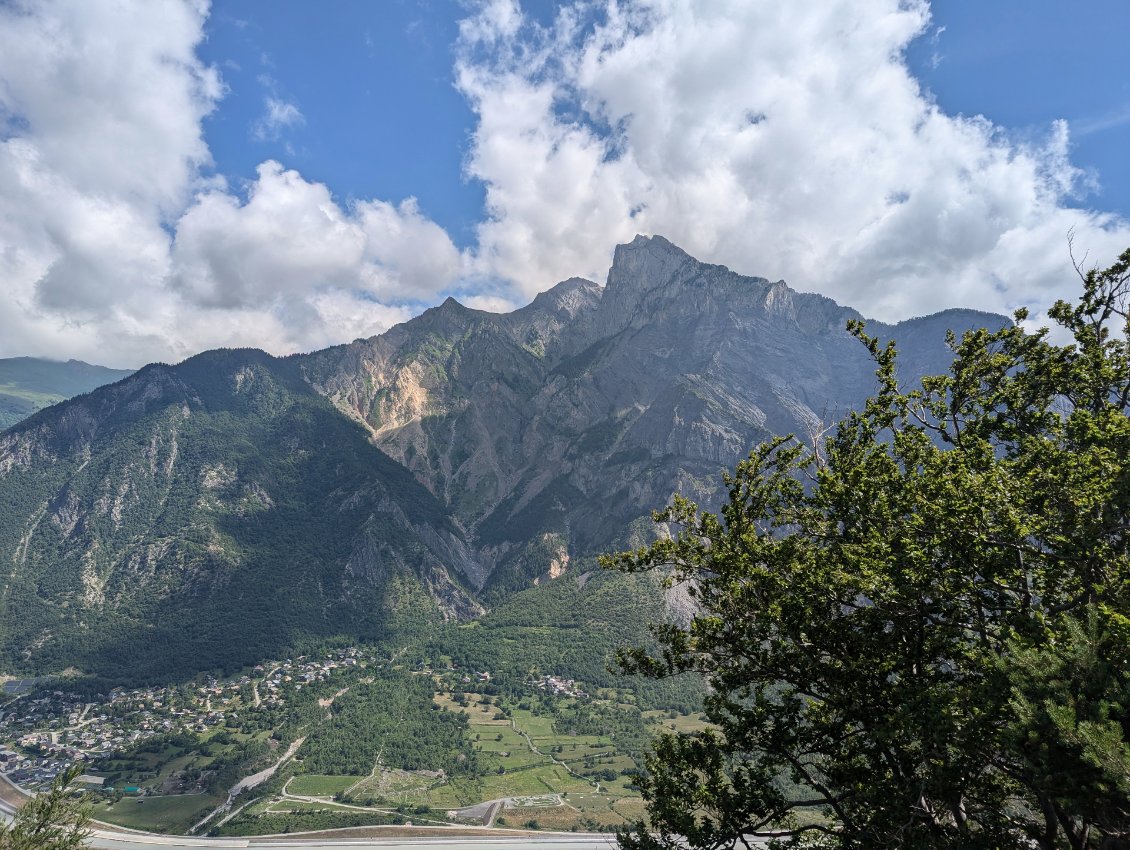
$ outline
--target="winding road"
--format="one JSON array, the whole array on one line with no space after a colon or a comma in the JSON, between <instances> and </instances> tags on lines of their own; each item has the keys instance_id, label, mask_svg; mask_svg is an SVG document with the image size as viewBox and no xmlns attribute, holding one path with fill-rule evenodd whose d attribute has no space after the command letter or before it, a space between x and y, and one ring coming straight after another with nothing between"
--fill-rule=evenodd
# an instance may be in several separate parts
<instances>
[{"instance_id":1,"label":"winding road","mask_svg":"<svg viewBox=\"0 0 1130 850\"><path fill-rule=\"evenodd\" d=\"M224 811L229 811L235 798L245 790L256 787L271 778L278 769L287 761L291 759L307 738L303 736L294 741L283 755L275 764L241 780L229 790L226 801L209 813L188 831L196 832L205 824Z\"/></svg>"}]
</instances>

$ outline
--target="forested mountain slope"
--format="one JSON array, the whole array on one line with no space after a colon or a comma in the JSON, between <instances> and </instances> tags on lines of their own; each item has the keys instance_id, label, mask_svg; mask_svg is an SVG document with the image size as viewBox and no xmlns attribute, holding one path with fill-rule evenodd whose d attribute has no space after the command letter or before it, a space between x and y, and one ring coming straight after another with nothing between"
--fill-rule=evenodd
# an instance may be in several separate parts
<instances>
[{"instance_id":1,"label":"forested mountain slope","mask_svg":"<svg viewBox=\"0 0 1130 850\"><path fill-rule=\"evenodd\" d=\"M470 617L481 610L461 587L457 575L470 553L441 504L402 467L371 445L363 431L310 389L290 363L254 350L207 352L174 367L150 365L125 382L36 415L0 436L0 563L4 564L0 625L5 667L25 663L49 670L73 664L112 673L175 673L252 661L309 636L349 633L370 639L379 636L404 602L433 604L425 588L454 611Z\"/></svg>"}]
</instances>

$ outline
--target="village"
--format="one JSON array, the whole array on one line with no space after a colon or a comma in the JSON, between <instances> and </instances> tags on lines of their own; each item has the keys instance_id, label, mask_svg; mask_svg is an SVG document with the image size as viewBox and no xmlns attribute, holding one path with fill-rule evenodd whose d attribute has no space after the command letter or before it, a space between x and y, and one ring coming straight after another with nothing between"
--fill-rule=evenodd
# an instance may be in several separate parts
<instances>
[{"instance_id":1,"label":"village","mask_svg":"<svg viewBox=\"0 0 1130 850\"><path fill-rule=\"evenodd\" d=\"M51 683L52 690L34 687L35 682L16 680L5 683L4 694L9 700L0 704L0 771L13 783L32 791L46 786L61 772L76 763L92 770L80 776L80 783L93 790L131 794L145 793L137 784L116 789L106 784L93 768L100 761L158 736L182 733L201 735L210 729L239 722L241 716L284 706L288 696L316 683L325 682L336 671L359 666L366 660L363 652L355 647L330 651L317 660L306 656L258 664L249 673L221 681L210 677L196 684L128 689L116 688L93 702L66 690L63 681Z\"/></svg>"},{"instance_id":2,"label":"village","mask_svg":"<svg viewBox=\"0 0 1130 850\"><path fill-rule=\"evenodd\" d=\"M695 724L697 719L631 707L629 695L604 693L564 675L531 670L522 678L457 662L449 656L407 658L373 647L352 646L257 664L229 677L206 676L179 685L113 689L100 695L64 679L0 680L0 776L28 791L44 790L60 772L77 765L97 819L131 828L161 832L232 835L315 826L335 828L353 823L396 823L408 813L437 812L436 823L452 820L531 822L597 829L618 825L640 805L634 784L639 752L653 724ZM460 726L464 729L422 757L421 744ZM413 707L416 724L406 731L404 710ZM470 770L459 769L464 759L474 761Z\"/></svg>"},{"instance_id":3,"label":"village","mask_svg":"<svg viewBox=\"0 0 1130 850\"><path fill-rule=\"evenodd\" d=\"M581 689L574 680L552 675L544 675L535 682L536 687L553 695L582 698L589 697L588 693Z\"/></svg>"}]
</instances>

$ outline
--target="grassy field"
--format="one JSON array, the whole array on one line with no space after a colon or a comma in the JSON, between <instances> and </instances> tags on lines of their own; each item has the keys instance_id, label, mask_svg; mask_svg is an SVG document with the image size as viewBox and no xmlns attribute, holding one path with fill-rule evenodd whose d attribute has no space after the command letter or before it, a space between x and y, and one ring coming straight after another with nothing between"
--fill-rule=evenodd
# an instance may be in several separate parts
<instances>
[{"instance_id":1,"label":"grassy field","mask_svg":"<svg viewBox=\"0 0 1130 850\"><path fill-rule=\"evenodd\" d=\"M496 719L497 706L483 704L479 695L465 694L458 702L452 694L436 694L436 703L449 711L466 711L481 773L475 780L458 780L428 789L426 793L407 794L402 798L405 803L431 805L434 809L455 808L494 798L559 795L566 805L547 808L543 805L505 811L503 818L511 825L522 825L533 818L544 828L584 828L595 823L614 826L640 815L643 802L633 790L626 787L632 778L619 776L619 771L635 767L635 761L615 748L614 742L606 735L565 734L555 730L554 717L536 714L532 709L510 708L510 719ZM576 775L592 767L612 769L618 776L611 782Z\"/></svg>"},{"instance_id":2,"label":"grassy field","mask_svg":"<svg viewBox=\"0 0 1130 850\"><path fill-rule=\"evenodd\" d=\"M657 729L664 731L693 732L712 727L701 713L686 715L677 714L674 718L670 717L670 712L660 711L648 711L643 713L643 716L657 724Z\"/></svg>"},{"instance_id":3,"label":"grassy field","mask_svg":"<svg viewBox=\"0 0 1130 850\"><path fill-rule=\"evenodd\" d=\"M432 803L429 792L432 787L445 785L444 781L431 776L399 770L383 769L374 776L361 780L350 795L356 800L372 799L374 801L396 806L401 805L413 806Z\"/></svg>"},{"instance_id":4,"label":"grassy field","mask_svg":"<svg viewBox=\"0 0 1130 850\"><path fill-rule=\"evenodd\" d=\"M287 786L287 793L304 796L332 796L356 783L357 778L348 776L331 776L315 774L296 775Z\"/></svg>"},{"instance_id":5,"label":"grassy field","mask_svg":"<svg viewBox=\"0 0 1130 850\"><path fill-rule=\"evenodd\" d=\"M182 834L205 814L222 802L221 798L208 795L170 795L172 796L124 797L116 803L102 802L95 804L92 814L95 819L135 829L175 834Z\"/></svg>"}]
</instances>

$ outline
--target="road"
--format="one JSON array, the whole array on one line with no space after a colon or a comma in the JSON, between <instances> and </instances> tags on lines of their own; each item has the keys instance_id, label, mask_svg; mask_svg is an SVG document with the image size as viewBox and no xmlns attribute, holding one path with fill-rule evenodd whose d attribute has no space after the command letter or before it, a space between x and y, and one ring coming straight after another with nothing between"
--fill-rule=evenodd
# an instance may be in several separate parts
<instances>
[{"instance_id":1,"label":"road","mask_svg":"<svg viewBox=\"0 0 1130 850\"><path fill-rule=\"evenodd\" d=\"M322 838L278 840L248 839L215 839L99 833L92 838L90 846L104 850L206 850L228 848L245 848L285 850L320 850L324 848L348 850L403 850L410 848L425 848L429 850L440 850L464 848L471 850L611 850L616 846L613 836L591 835L570 835L503 837L488 837L466 836L375 839L336 839Z\"/></svg>"},{"instance_id":2,"label":"road","mask_svg":"<svg viewBox=\"0 0 1130 850\"><path fill-rule=\"evenodd\" d=\"M255 787L266 781L288 760L293 757L304 742L306 738L303 736L294 741L280 759L275 764L241 780L230 789L226 801L209 813L188 831L195 832L214 817L225 810L229 810L235 798L244 791Z\"/></svg>"},{"instance_id":3,"label":"road","mask_svg":"<svg viewBox=\"0 0 1130 850\"><path fill-rule=\"evenodd\" d=\"M552 834L541 836L468 835L464 833L447 836L428 835L381 838L346 839L329 837L301 839L225 838L201 838L133 832L115 832L96 830L89 839L89 846L103 850L223 850L227 848L255 848L259 850L317 850L339 848L343 850L407 850L412 847L439 850L466 848L473 850L613 850L616 841L612 835ZM7 820L15 812L12 804L0 797L0 818Z\"/></svg>"}]
</instances>

